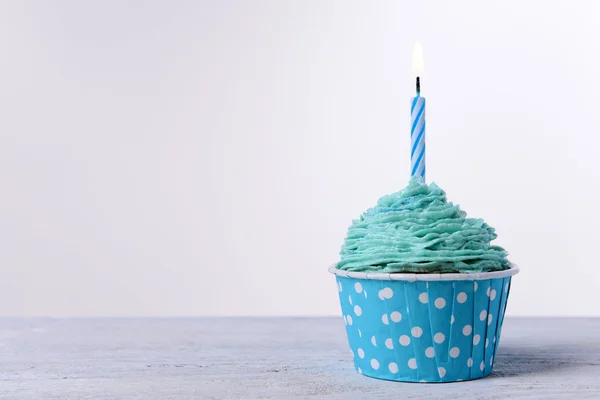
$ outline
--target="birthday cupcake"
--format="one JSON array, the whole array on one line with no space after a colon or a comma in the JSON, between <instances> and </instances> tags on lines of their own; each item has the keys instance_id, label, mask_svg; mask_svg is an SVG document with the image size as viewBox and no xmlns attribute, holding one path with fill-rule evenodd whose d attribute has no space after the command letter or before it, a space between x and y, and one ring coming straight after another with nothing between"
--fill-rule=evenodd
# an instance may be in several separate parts
<instances>
[{"instance_id":1,"label":"birthday cupcake","mask_svg":"<svg viewBox=\"0 0 600 400\"><path fill-rule=\"evenodd\" d=\"M481 378L492 372L510 288L511 276L518 272L518 267L509 263L504 248L490 244L497 236L493 228L480 219L468 218L459 206L447 201L445 192L434 184L427 185L421 177L412 177L407 187L400 191L380 198L376 206L366 211L350 226L340 254L342 259L329 270L336 275L340 303L356 370L363 375L383 379L412 382L449 382Z\"/></svg>"}]
</instances>

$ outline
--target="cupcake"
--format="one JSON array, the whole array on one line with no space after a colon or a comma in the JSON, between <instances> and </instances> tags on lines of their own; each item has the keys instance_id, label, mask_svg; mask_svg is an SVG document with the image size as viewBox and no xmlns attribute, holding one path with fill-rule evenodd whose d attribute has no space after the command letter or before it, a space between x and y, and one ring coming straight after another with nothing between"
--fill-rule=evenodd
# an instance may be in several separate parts
<instances>
[{"instance_id":1,"label":"cupcake","mask_svg":"<svg viewBox=\"0 0 600 400\"><path fill-rule=\"evenodd\" d=\"M510 288L511 276L518 272L518 268L507 260L507 252L501 247L490 244L497 236L493 228L480 219L468 218L460 207L447 201L445 192L435 184L427 185L422 178L413 177L403 190L380 198L376 206L366 211L350 226L337 263L329 269L336 277L343 318L356 369L361 374L375 378L409 382L450 382L482 378L492 372Z\"/></svg>"}]
</instances>

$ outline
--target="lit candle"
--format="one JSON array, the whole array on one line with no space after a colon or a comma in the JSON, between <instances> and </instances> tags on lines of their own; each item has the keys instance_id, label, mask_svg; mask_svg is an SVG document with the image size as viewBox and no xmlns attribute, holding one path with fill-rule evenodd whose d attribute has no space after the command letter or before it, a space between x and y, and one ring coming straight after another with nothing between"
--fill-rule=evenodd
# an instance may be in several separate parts
<instances>
[{"instance_id":1,"label":"lit candle","mask_svg":"<svg viewBox=\"0 0 600 400\"><path fill-rule=\"evenodd\" d=\"M426 99L421 96L420 89L421 78L423 74L424 67L423 52L421 44L416 42L413 52L412 68L413 74L416 80L416 97L412 98L411 107L411 176L420 176L425 180L426 169L425 164L425 152L426 154L425 137L426 128L425 115Z\"/></svg>"}]
</instances>

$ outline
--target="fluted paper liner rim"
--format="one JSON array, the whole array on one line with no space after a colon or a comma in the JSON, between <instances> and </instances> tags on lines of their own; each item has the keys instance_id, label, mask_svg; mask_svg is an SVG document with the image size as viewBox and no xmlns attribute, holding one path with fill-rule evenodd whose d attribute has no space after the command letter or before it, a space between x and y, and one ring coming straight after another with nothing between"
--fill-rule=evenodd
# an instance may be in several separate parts
<instances>
[{"instance_id":1,"label":"fluted paper liner rim","mask_svg":"<svg viewBox=\"0 0 600 400\"><path fill-rule=\"evenodd\" d=\"M443 281L466 280L482 280L504 278L517 274L520 270L516 264L510 263L510 269L501 271L474 273L447 273L443 274L437 273L428 274L404 273L385 273L363 272L357 272L342 270L335 268L335 264L329 267L328 271L333 274L340 277L360 279L379 280L407 281L411 282L418 281Z\"/></svg>"}]
</instances>

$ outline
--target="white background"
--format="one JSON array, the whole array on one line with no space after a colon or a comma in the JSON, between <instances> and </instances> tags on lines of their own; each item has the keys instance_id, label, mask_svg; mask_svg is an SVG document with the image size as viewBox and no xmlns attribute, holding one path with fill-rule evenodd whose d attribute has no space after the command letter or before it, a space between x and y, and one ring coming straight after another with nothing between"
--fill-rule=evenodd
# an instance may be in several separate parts
<instances>
[{"instance_id":1,"label":"white background","mask_svg":"<svg viewBox=\"0 0 600 400\"><path fill-rule=\"evenodd\" d=\"M13 1L0 5L0 315L331 315L339 313L334 278L325 271L337 258L348 224L382 195L403 188L409 176L409 102L415 88L410 72L413 42L421 40L426 58L422 92L428 99L427 176L446 190L450 199L497 228L499 240L523 270L515 277L508 312L513 315L599 315L600 271L599 261L600 146L600 3L589 1L411 1L120 1L72 2Z\"/></svg>"}]
</instances>

